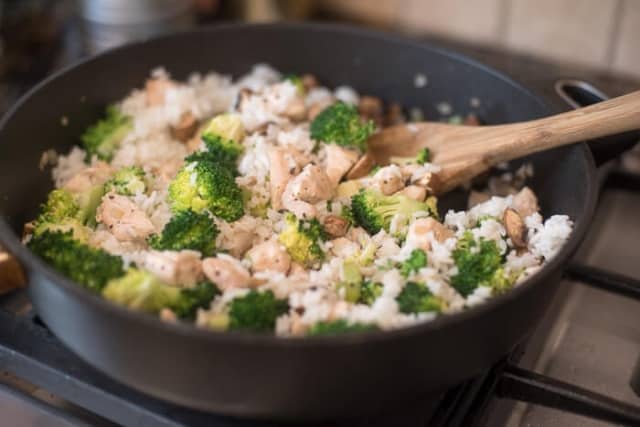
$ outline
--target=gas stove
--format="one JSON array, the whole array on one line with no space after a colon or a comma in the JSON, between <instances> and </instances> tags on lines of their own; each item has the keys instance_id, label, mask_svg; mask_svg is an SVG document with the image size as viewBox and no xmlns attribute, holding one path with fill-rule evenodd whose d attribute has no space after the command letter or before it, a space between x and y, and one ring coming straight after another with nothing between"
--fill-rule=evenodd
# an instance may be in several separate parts
<instances>
[{"instance_id":1,"label":"gas stove","mask_svg":"<svg viewBox=\"0 0 640 427\"><path fill-rule=\"evenodd\" d=\"M432 397L411 410L370 419L335 421L311 424L321 426L552 426L640 425L640 321L640 259L636 246L640 239L640 226L635 213L640 211L640 154L632 153L621 159L615 159L599 169L602 190L598 210L585 243L565 270L565 277L548 313L532 335L503 360L479 376L444 393ZM146 396L110 379L85 363L59 342L33 312L25 291L20 291L0 297L0 411L3 425L92 426L274 426L279 423L232 418L193 411ZM627 81L496 51L436 41L463 52L507 73L530 87L557 108L566 108L557 90L572 98L599 96L598 91L583 82L587 80L612 97L639 88L640 82ZM0 86L8 88L0 106L8 106L29 84L22 80L14 85L6 75ZM562 84L556 84L560 77L573 79Z\"/></svg>"}]
</instances>

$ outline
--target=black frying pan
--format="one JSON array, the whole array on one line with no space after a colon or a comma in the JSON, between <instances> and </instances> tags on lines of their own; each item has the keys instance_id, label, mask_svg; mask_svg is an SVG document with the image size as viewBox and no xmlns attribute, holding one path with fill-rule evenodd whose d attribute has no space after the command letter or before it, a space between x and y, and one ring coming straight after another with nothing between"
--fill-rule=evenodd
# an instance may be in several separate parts
<instances>
[{"instance_id":1,"label":"black frying pan","mask_svg":"<svg viewBox=\"0 0 640 427\"><path fill-rule=\"evenodd\" d=\"M383 410L451 386L477 374L508 353L538 322L556 291L561 270L584 235L595 206L596 186L592 156L585 145L567 147L529 157L537 172L530 184L538 195L544 216L560 213L570 215L576 226L567 244L551 262L515 290L461 314L443 316L430 323L391 332L372 332L341 336L290 340L244 333L218 333L199 330L188 325L173 325L111 304L77 286L48 267L20 244L21 225L35 216L38 206L52 186L48 173L37 170L41 152L51 148L63 153L71 148L84 128L97 119L106 104L124 97L132 88L140 86L151 69L162 64L179 80L193 71L217 70L237 76L248 71L253 63L266 62L285 72L312 72L326 85L350 84L362 93L425 110L426 117L438 117L434 104L446 101L460 114L470 111L470 98L475 97L482 101L477 113L485 122L493 124L531 119L550 114L550 110L532 93L497 72L457 54L391 36L336 26L304 25L233 25L169 36L116 49L73 66L40 84L19 102L0 124L0 240L26 266L30 294L40 317L63 342L91 364L124 383L154 396L201 410L246 416L297 418L322 418L353 415ZM428 86L418 89L413 85L416 72L428 76ZM455 195L442 202L455 205ZM68 126L61 126L62 116L68 117Z\"/></svg>"}]
</instances>

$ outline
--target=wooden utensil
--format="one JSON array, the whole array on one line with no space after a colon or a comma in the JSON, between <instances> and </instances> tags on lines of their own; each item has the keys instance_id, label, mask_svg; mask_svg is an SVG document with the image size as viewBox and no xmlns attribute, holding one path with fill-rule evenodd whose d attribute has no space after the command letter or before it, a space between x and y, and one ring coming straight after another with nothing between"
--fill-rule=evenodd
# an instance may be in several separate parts
<instances>
[{"instance_id":1,"label":"wooden utensil","mask_svg":"<svg viewBox=\"0 0 640 427\"><path fill-rule=\"evenodd\" d=\"M497 164L549 149L640 128L640 90L626 95L583 108L532 121L492 126L468 126L452 125L434 122L422 122L398 125L387 128L372 136L368 142L369 152L378 164L388 164L390 156L413 156L422 148L428 148L431 153L431 161L443 168L437 175L437 184L432 190L437 194L441 194L467 181Z\"/></svg>"}]
</instances>

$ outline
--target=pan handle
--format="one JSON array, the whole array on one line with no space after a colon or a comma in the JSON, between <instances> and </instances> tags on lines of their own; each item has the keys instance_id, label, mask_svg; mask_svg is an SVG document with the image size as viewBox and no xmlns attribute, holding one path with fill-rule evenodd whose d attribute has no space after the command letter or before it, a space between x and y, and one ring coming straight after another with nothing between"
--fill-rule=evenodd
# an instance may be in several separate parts
<instances>
[{"instance_id":1,"label":"pan handle","mask_svg":"<svg viewBox=\"0 0 640 427\"><path fill-rule=\"evenodd\" d=\"M0 295L2 295L19 288L25 287L27 283L23 268L22 267L15 257L7 252L0 245Z\"/></svg>"},{"instance_id":2,"label":"pan handle","mask_svg":"<svg viewBox=\"0 0 640 427\"><path fill-rule=\"evenodd\" d=\"M607 95L591 84L585 81L576 79L559 79L554 84L554 89L556 93L572 110L594 104L609 99ZM612 159L617 157L637 144L640 140L640 131L632 131L596 139L587 142L592 152L596 165L599 166Z\"/></svg>"},{"instance_id":3,"label":"pan handle","mask_svg":"<svg viewBox=\"0 0 640 427\"><path fill-rule=\"evenodd\" d=\"M502 398L507 398L557 409L621 425L640 425L640 408L594 392L530 371L522 369L508 363L496 386L496 394Z\"/></svg>"}]
</instances>

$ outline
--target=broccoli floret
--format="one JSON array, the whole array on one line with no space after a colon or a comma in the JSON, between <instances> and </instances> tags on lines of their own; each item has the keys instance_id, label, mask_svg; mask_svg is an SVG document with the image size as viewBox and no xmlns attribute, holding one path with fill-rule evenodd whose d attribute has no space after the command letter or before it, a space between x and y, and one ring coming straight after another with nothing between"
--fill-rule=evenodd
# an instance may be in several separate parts
<instances>
[{"instance_id":1,"label":"broccoli floret","mask_svg":"<svg viewBox=\"0 0 640 427\"><path fill-rule=\"evenodd\" d=\"M231 172L218 166L212 162L201 160L186 164L179 172L169 187L169 201L174 212L191 209L198 213L208 210L214 215L230 222L238 219L244 215L242 192Z\"/></svg>"},{"instance_id":2,"label":"broccoli floret","mask_svg":"<svg viewBox=\"0 0 640 427\"><path fill-rule=\"evenodd\" d=\"M204 160L208 160L226 168L237 176L237 161L244 149L241 142L244 137L244 129L239 115L235 114L222 114L212 119L201 134L206 150L194 153L185 159L186 162Z\"/></svg>"},{"instance_id":3,"label":"broccoli floret","mask_svg":"<svg viewBox=\"0 0 640 427\"><path fill-rule=\"evenodd\" d=\"M443 302L431 293L429 289L423 284L412 282L407 282L401 293L396 298L400 311L406 314L426 312L440 312L443 307Z\"/></svg>"},{"instance_id":4,"label":"broccoli floret","mask_svg":"<svg viewBox=\"0 0 640 427\"><path fill-rule=\"evenodd\" d=\"M80 208L73 194L63 189L57 189L49 193L47 201L41 206L40 213L34 223L34 234L40 234L45 230L60 224L64 221L74 218L78 215Z\"/></svg>"},{"instance_id":5,"label":"broccoli floret","mask_svg":"<svg viewBox=\"0 0 640 427\"><path fill-rule=\"evenodd\" d=\"M423 249L414 249L410 254L408 258L399 264L399 269L401 274L406 278L412 273L418 272L421 268L426 267L427 263L427 256Z\"/></svg>"},{"instance_id":6,"label":"broccoli floret","mask_svg":"<svg viewBox=\"0 0 640 427\"><path fill-rule=\"evenodd\" d=\"M72 238L77 241L83 243L88 243L91 230L75 218L66 218L56 223L38 223L33 232L33 235L40 235L46 231L70 233Z\"/></svg>"},{"instance_id":7,"label":"broccoli floret","mask_svg":"<svg viewBox=\"0 0 640 427\"><path fill-rule=\"evenodd\" d=\"M308 335L312 336L333 335L346 333L359 332L374 331L379 329L376 325L360 323L348 323L346 320L341 319L327 322L319 322L313 325L308 331Z\"/></svg>"},{"instance_id":8,"label":"broccoli floret","mask_svg":"<svg viewBox=\"0 0 640 427\"><path fill-rule=\"evenodd\" d=\"M392 156L390 159L390 163L399 165L416 164L422 165L429 162L431 156L429 148L424 148L419 151L417 155L412 157L398 157Z\"/></svg>"},{"instance_id":9,"label":"broccoli floret","mask_svg":"<svg viewBox=\"0 0 640 427\"><path fill-rule=\"evenodd\" d=\"M219 231L209 214L205 212L197 213L188 208L188 210L177 212L165 226L160 235L152 235L149 239L149 246L158 250L172 250L177 251L185 249L190 249L199 251L205 256L209 256L213 254L215 247L215 241Z\"/></svg>"},{"instance_id":10,"label":"broccoli floret","mask_svg":"<svg viewBox=\"0 0 640 427\"><path fill-rule=\"evenodd\" d=\"M364 151L366 148L366 141L373 132L375 127L373 121L362 122L360 118L356 107L342 102L337 102L324 110L315 118L310 127L311 137L316 140L348 147L356 147Z\"/></svg>"},{"instance_id":11,"label":"broccoli floret","mask_svg":"<svg viewBox=\"0 0 640 427\"><path fill-rule=\"evenodd\" d=\"M64 189L57 189L52 191L49 195L46 203L42 205L40 213L35 222L34 234L39 234L46 230L73 231L73 236L79 240L83 240L82 236L86 236L88 232L84 226L85 225L95 226L95 213L103 194L103 185L97 185L82 193L74 194Z\"/></svg>"},{"instance_id":12,"label":"broccoli floret","mask_svg":"<svg viewBox=\"0 0 640 427\"><path fill-rule=\"evenodd\" d=\"M95 154L100 160L111 161L116 150L119 146L121 142L132 129L132 122L131 118L123 114L117 107L112 105L106 108L106 116L95 124L88 128L80 138L87 153L86 161L89 161Z\"/></svg>"},{"instance_id":13,"label":"broccoli floret","mask_svg":"<svg viewBox=\"0 0 640 427\"><path fill-rule=\"evenodd\" d=\"M113 191L121 195L130 196L140 193L144 193L147 189L147 183L144 170L141 167L133 166L131 167L126 167L119 170L110 180L105 183L105 192Z\"/></svg>"},{"instance_id":14,"label":"broccoli floret","mask_svg":"<svg viewBox=\"0 0 640 427\"><path fill-rule=\"evenodd\" d=\"M456 247L452 253L452 257L458 269L458 273L451 277L451 284L462 296L466 297L474 291L479 285L491 286L492 281L498 280L494 276L501 266L502 262L502 257L495 241L480 238L478 243L474 238L472 233L467 231L458 242Z\"/></svg>"},{"instance_id":15,"label":"broccoli floret","mask_svg":"<svg viewBox=\"0 0 640 427\"><path fill-rule=\"evenodd\" d=\"M384 285L380 282L366 281L362 284L360 291L360 295L357 302L361 304L372 305L379 296L382 295Z\"/></svg>"},{"instance_id":16,"label":"broccoli floret","mask_svg":"<svg viewBox=\"0 0 640 427\"><path fill-rule=\"evenodd\" d=\"M95 292L99 292L109 280L122 276L124 272L122 261L120 257L111 255L101 249L93 248L74 239L71 232L45 230L44 232L38 235L34 235L27 245L31 250L54 268L72 280Z\"/></svg>"},{"instance_id":17,"label":"broccoli floret","mask_svg":"<svg viewBox=\"0 0 640 427\"><path fill-rule=\"evenodd\" d=\"M79 206L79 210L76 218L83 223L91 227L95 227L97 223L95 218L97 209L101 202L104 192L104 184L98 184L85 191L76 195L76 199Z\"/></svg>"},{"instance_id":18,"label":"broccoli floret","mask_svg":"<svg viewBox=\"0 0 640 427\"><path fill-rule=\"evenodd\" d=\"M279 240L285 247L293 260L310 267L316 266L323 260L325 255L320 246L320 241L326 240L326 233L317 219L313 219L306 221L300 220L290 212L285 215L286 228L279 234Z\"/></svg>"},{"instance_id":19,"label":"broccoli floret","mask_svg":"<svg viewBox=\"0 0 640 427\"><path fill-rule=\"evenodd\" d=\"M433 207L426 202L420 202L400 194L395 194L386 196L376 190L370 189L363 189L352 197L351 202L352 213L356 224L362 227L372 235L378 232L382 229L389 231L390 224L393 217L397 214L402 214L409 218L415 213L421 211L426 211L432 216L437 217L437 212L433 212Z\"/></svg>"},{"instance_id":20,"label":"broccoli floret","mask_svg":"<svg viewBox=\"0 0 640 427\"><path fill-rule=\"evenodd\" d=\"M182 288L166 284L149 272L130 268L124 276L109 281L102 291L102 295L108 300L131 309L154 314L165 308L171 309L179 318L193 320L198 308L207 308L212 300L219 291L211 282L203 282L192 288Z\"/></svg>"},{"instance_id":21,"label":"broccoli floret","mask_svg":"<svg viewBox=\"0 0 640 427\"><path fill-rule=\"evenodd\" d=\"M343 205L341 209L340 216L341 217L347 221L349 225L350 226L354 224L354 219L353 214L350 207L347 205Z\"/></svg>"},{"instance_id":22,"label":"broccoli floret","mask_svg":"<svg viewBox=\"0 0 640 427\"><path fill-rule=\"evenodd\" d=\"M286 313L289 309L287 301L276 298L271 290L260 292L252 290L244 296L232 299L229 308L229 329L234 330L242 330L260 332L274 331L276 319L281 315Z\"/></svg>"},{"instance_id":23,"label":"broccoli floret","mask_svg":"<svg viewBox=\"0 0 640 427\"><path fill-rule=\"evenodd\" d=\"M342 271L342 279L338 286L339 289L344 289L344 299L349 302L356 303L360 298L362 282L362 277L359 266L353 261L348 260L343 262Z\"/></svg>"}]
</instances>

